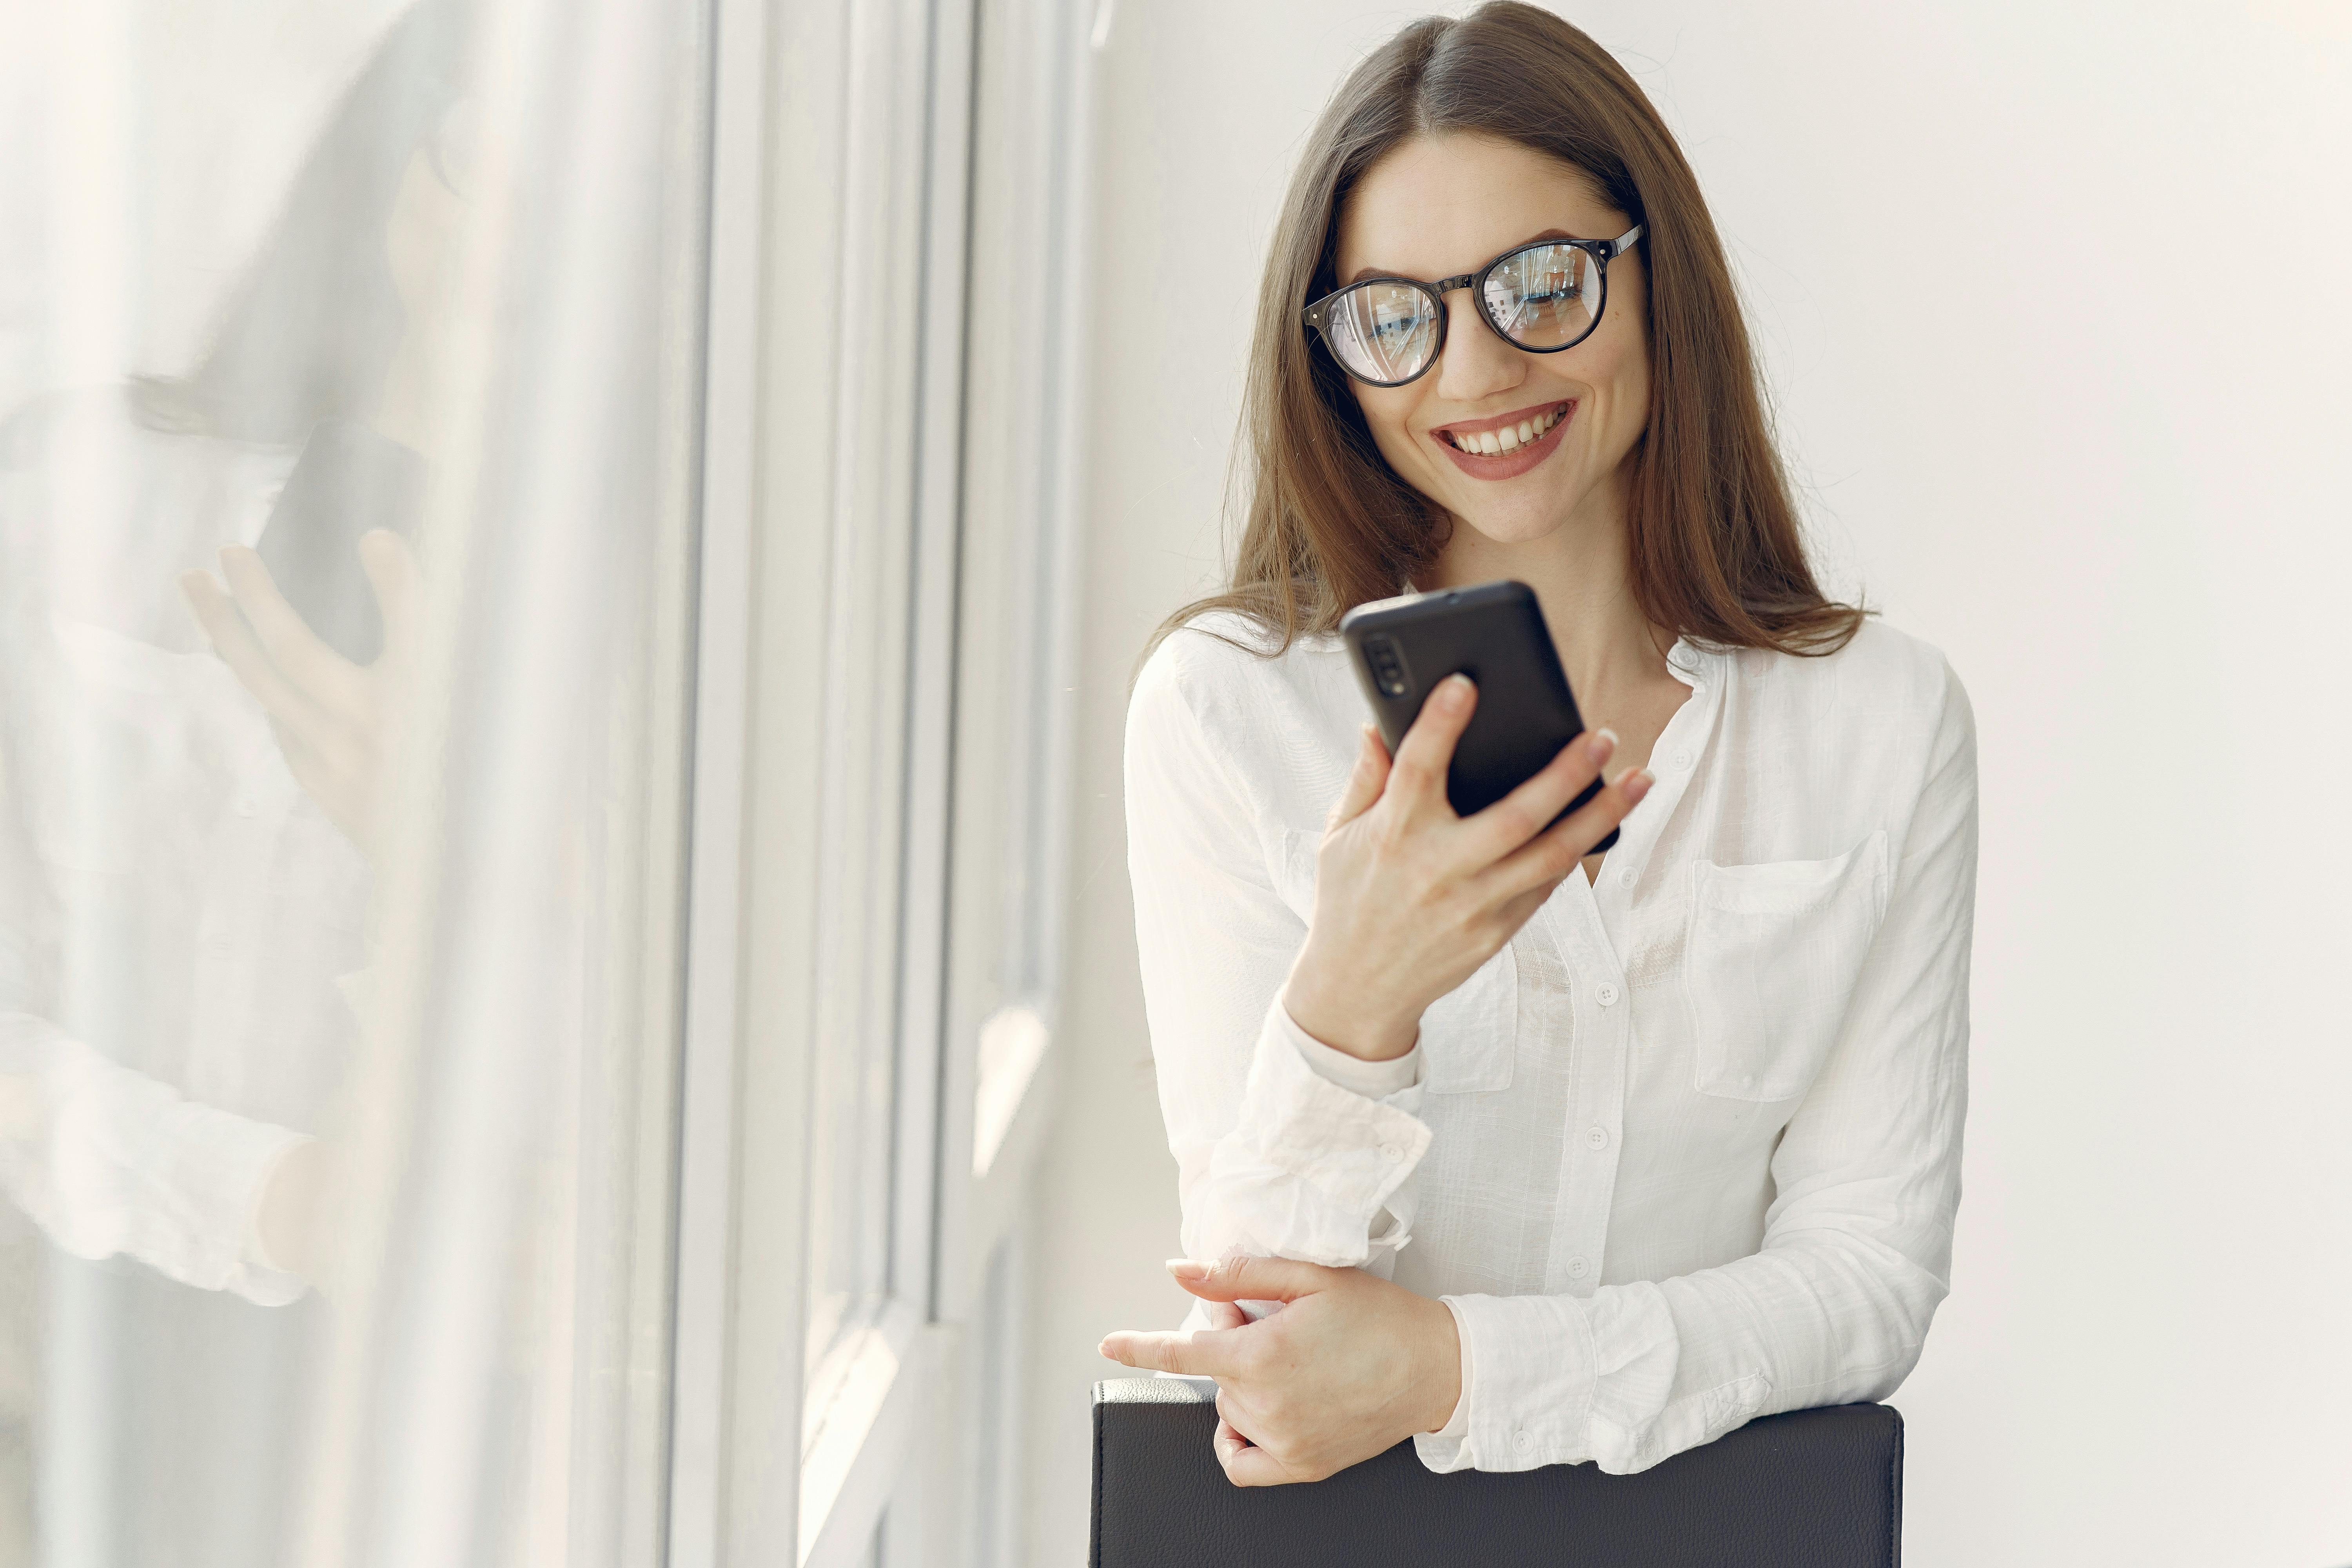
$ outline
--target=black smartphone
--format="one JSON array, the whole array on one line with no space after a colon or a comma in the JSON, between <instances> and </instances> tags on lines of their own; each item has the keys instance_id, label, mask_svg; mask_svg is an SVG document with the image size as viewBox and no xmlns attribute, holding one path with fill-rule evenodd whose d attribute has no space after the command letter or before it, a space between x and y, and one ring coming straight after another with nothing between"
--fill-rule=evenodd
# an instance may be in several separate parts
<instances>
[{"instance_id":1,"label":"black smartphone","mask_svg":"<svg viewBox=\"0 0 2352 1568\"><path fill-rule=\"evenodd\" d=\"M1339 627L1381 734L1393 755L1433 687L1451 674L1465 673L1478 686L1477 707L1455 748L1448 776L1448 798L1456 813L1466 816L1503 797L1548 763L1585 729L1535 594L1522 582L1500 581L1468 588L1417 594L1363 605L1346 614ZM1598 777L1559 814L1563 817L1592 798L1603 785ZM1613 847L1619 834L1613 827L1592 852Z\"/></svg>"},{"instance_id":2,"label":"black smartphone","mask_svg":"<svg viewBox=\"0 0 2352 1568\"><path fill-rule=\"evenodd\" d=\"M314 426L277 500L257 545L257 553L291 606L320 638L354 663L370 664L382 650L382 616L357 552L361 535L378 527L412 537L423 497L426 464L418 453L360 424L331 418Z\"/></svg>"}]
</instances>

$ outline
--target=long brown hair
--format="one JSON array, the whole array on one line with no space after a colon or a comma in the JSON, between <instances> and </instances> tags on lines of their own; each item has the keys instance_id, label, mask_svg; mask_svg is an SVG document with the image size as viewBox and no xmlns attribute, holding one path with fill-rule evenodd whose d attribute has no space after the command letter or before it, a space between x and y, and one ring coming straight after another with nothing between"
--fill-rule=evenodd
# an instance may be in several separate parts
<instances>
[{"instance_id":1,"label":"long brown hair","mask_svg":"<svg viewBox=\"0 0 2352 1568\"><path fill-rule=\"evenodd\" d=\"M1430 16L1407 26L1352 71L1320 117L1290 184L1262 282L1243 415L1246 517L1227 590L1174 613L1152 640L1209 609L1240 610L1286 647L1298 635L1330 631L1353 606L1393 595L1433 564L1447 539L1444 515L1387 467L1338 365L1313 349L1299 315L1305 304L1333 289L1338 218L1357 184L1389 152L1415 136L1467 132L1508 139L1580 170L1607 201L1643 226L1652 374L1648 425L1634 449L1627 525L1633 594L1652 622L1708 643L1810 655L1833 651L1852 637L1865 612L1825 598L1809 565L1724 252L1693 174L1658 113L1628 73L1587 35L1553 15L1514 0L1493 0L1459 20Z\"/></svg>"}]
</instances>

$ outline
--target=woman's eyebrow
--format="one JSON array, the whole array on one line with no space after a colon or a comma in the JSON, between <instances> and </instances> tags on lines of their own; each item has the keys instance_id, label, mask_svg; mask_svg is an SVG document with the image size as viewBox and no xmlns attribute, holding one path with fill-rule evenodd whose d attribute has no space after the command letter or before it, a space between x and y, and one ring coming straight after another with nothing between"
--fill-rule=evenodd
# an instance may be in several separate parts
<instances>
[{"instance_id":1,"label":"woman's eyebrow","mask_svg":"<svg viewBox=\"0 0 2352 1568\"><path fill-rule=\"evenodd\" d=\"M1528 245L1552 239L1570 239L1578 237L1563 228L1548 228L1516 242L1496 254L1505 255ZM1343 288L1370 278L1410 276L1392 269L1369 266L1360 269L1341 283Z\"/></svg>"}]
</instances>

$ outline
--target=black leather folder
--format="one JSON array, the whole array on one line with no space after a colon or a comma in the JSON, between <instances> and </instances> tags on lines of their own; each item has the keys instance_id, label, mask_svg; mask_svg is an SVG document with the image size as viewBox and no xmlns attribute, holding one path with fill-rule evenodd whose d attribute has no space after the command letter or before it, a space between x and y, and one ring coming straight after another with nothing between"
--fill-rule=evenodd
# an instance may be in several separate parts
<instances>
[{"instance_id":1,"label":"black leather folder","mask_svg":"<svg viewBox=\"0 0 2352 1568\"><path fill-rule=\"evenodd\" d=\"M1512 1473L1430 1473L1407 1442L1317 1484L1239 1489L1226 1480L1212 1452L1213 1385L1190 1380L1139 1378L1097 1382L1094 1395L1093 1568L1361 1568L1376 1564L1497 1564L1611 1568L1895 1568L1900 1557L1902 1418L1886 1405L1854 1405L1770 1415L1635 1475L1605 1475L1590 1463Z\"/></svg>"}]
</instances>

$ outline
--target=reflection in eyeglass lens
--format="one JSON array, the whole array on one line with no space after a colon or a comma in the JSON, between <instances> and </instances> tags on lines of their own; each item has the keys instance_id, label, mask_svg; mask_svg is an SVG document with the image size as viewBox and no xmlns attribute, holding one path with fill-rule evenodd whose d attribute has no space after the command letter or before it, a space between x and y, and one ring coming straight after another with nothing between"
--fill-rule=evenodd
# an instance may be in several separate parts
<instances>
[{"instance_id":1,"label":"reflection in eyeglass lens","mask_svg":"<svg viewBox=\"0 0 2352 1568\"><path fill-rule=\"evenodd\" d=\"M1409 285L1372 282L1342 295L1332 314L1332 338L1349 369L1373 381L1392 382L1409 378L1426 363L1437 342L1437 314L1427 293Z\"/></svg>"},{"instance_id":2,"label":"reflection in eyeglass lens","mask_svg":"<svg viewBox=\"0 0 2352 1568\"><path fill-rule=\"evenodd\" d=\"M1484 293L1487 314L1507 336L1529 347L1551 347L1568 343L1590 330L1597 316L1601 297L1598 275L1589 253L1572 246L1549 245L1528 248L1505 259L1488 277Z\"/></svg>"}]
</instances>

